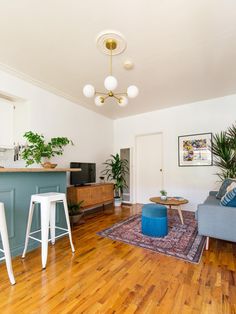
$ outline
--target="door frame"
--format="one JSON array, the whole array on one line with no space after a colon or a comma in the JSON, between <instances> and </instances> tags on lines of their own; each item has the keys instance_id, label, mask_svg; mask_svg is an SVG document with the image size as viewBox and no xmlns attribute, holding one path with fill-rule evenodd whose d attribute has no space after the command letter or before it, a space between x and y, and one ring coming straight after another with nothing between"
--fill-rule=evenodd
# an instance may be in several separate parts
<instances>
[{"instance_id":1,"label":"door frame","mask_svg":"<svg viewBox=\"0 0 236 314\"><path fill-rule=\"evenodd\" d=\"M161 188L162 190L164 185L163 162L163 146L164 148L163 141L163 132L151 132L153 133L149 133L139 134L135 136L135 148L134 157L133 178L134 185L133 190L133 195L134 195L133 199L134 203L137 203L137 193L138 187L137 188L138 181L137 183L138 161L138 157L137 146L138 138L146 136L159 135L161 135L161 170L162 168L161 175Z\"/></svg>"},{"instance_id":2,"label":"door frame","mask_svg":"<svg viewBox=\"0 0 236 314\"><path fill-rule=\"evenodd\" d=\"M130 154L129 159L129 176L130 180L129 185L129 190L130 198L129 202L125 202L128 204L131 203L129 204L134 204L133 197L134 196L133 191L133 172L134 174L133 167L133 147L127 146L125 147L123 147L119 149L119 153L121 153L121 150L124 149L129 149Z\"/></svg>"}]
</instances>

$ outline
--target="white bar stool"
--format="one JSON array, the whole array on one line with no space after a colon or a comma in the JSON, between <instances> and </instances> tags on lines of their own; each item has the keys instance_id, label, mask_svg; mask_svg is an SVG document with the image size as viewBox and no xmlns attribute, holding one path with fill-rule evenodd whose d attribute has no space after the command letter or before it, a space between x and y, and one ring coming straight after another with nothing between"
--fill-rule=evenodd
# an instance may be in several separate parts
<instances>
[{"instance_id":1,"label":"white bar stool","mask_svg":"<svg viewBox=\"0 0 236 314\"><path fill-rule=\"evenodd\" d=\"M56 193L53 192L49 193L44 193L32 195L30 205L28 219L26 234L24 252L23 250L22 258L24 258L26 253L27 248L29 239L30 238L36 241L41 242L41 249L42 269L46 268L47 259L48 251L48 243L50 240L53 245L55 244L55 239L64 236L68 233L72 252L75 252L74 245L73 247L72 239L68 209L66 198L66 195L63 193ZM63 203L67 226L67 229L55 226L56 210L56 205L57 201ZM40 203L41 223L41 229L35 231L30 233L35 204ZM59 229L65 231L65 232L55 237L55 229ZM40 231L41 230L41 241L32 235ZM51 239L48 239L49 228L50 232ZM48 226L50 222L50 227Z\"/></svg>"},{"instance_id":2,"label":"white bar stool","mask_svg":"<svg viewBox=\"0 0 236 314\"><path fill-rule=\"evenodd\" d=\"M5 214L4 205L1 201L0 204L0 233L2 241L3 249L0 249L1 252L4 253L4 257L0 258L0 262L1 260L5 260L8 274L11 284L13 285L15 284L15 280L12 267L11 257L9 245L8 234L6 220Z\"/></svg>"}]
</instances>

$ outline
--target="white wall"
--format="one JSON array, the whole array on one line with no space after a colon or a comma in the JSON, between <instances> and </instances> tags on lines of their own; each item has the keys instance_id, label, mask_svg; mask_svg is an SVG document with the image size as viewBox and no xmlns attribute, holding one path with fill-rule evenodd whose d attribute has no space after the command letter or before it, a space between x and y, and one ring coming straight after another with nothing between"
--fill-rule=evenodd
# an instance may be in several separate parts
<instances>
[{"instance_id":1,"label":"white wall","mask_svg":"<svg viewBox=\"0 0 236 314\"><path fill-rule=\"evenodd\" d=\"M163 132L164 186L169 195L177 195L186 197L191 202L185 208L195 210L198 203L201 203L206 197L209 190L216 189L220 183L217 183L218 177L214 175L218 169L214 167L178 167L178 136L197 133L211 132L215 133L225 129L236 121L236 95L226 97L208 100L147 113L120 119L114 121L114 150L118 152L120 148L127 147L133 147L135 156L135 137L138 135L159 132ZM135 157L133 161L134 181L135 183ZM136 188L133 183L133 196Z\"/></svg>"},{"instance_id":2,"label":"white wall","mask_svg":"<svg viewBox=\"0 0 236 314\"><path fill-rule=\"evenodd\" d=\"M67 146L63 156L54 159L61 167L68 166L70 161L92 162L96 162L97 166L97 180L101 165L113 150L113 121L103 116L93 112L81 106L22 80L0 70L0 89L1 93L5 93L23 99L27 105L28 113L25 118L25 126L30 130L41 133L47 138L58 136L65 136L69 138L74 142L74 146ZM11 166L16 167L25 163L23 161L14 163L11 159L3 160L4 158L0 157L0 164L7 166ZM17 141L25 142L22 138L24 130L22 120L17 122L22 126L17 128L15 135Z\"/></svg>"}]
</instances>

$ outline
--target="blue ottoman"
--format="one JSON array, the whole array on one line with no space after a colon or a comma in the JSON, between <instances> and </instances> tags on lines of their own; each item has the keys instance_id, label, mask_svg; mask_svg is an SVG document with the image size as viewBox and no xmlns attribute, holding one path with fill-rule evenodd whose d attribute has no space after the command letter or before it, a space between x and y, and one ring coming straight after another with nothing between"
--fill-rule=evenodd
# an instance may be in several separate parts
<instances>
[{"instance_id":1,"label":"blue ottoman","mask_svg":"<svg viewBox=\"0 0 236 314\"><path fill-rule=\"evenodd\" d=\"M142 221L141 219L142 233L145 235L155 237L163 237L167 235L168 233L168 228L167 211L167 207L163 205L157 204L145 204L142 208Z\"/></svg>"}]
</instances>

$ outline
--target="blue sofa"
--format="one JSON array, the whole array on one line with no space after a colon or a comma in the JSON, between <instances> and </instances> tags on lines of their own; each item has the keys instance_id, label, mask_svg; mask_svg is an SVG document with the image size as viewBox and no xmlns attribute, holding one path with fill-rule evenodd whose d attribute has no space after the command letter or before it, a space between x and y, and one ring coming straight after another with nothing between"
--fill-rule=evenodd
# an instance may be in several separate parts
<instances>
[{"instance_id":1,"label":"blue sofa","mask_svg":"<svg viewBox=\"0 0 236 314\"><path fill-rule=\"evenodd\" d=\"M204 236L216 238L229 241L236 242L236 207L229 207L220 205L220 200L216 198L217 191L211 191L208 196L204 203L199 205L197 210L196 215L198 222L198 230L199 234Z\"/></svg>"}]
</instances>

